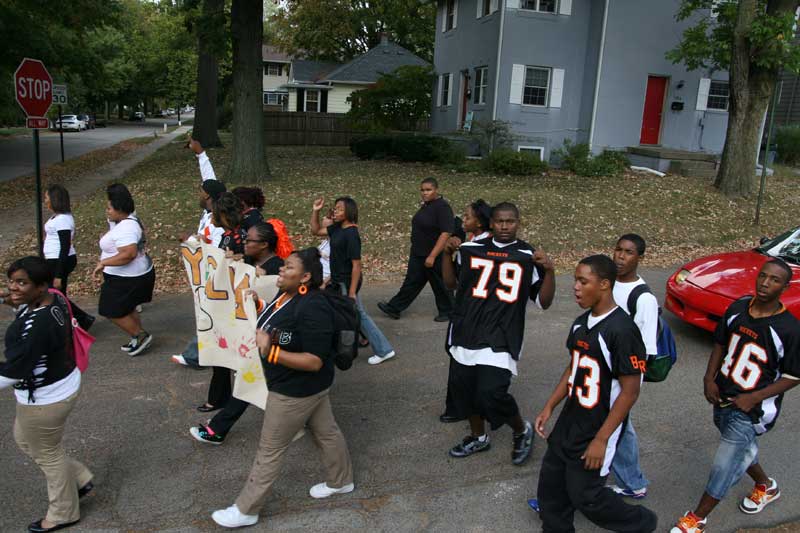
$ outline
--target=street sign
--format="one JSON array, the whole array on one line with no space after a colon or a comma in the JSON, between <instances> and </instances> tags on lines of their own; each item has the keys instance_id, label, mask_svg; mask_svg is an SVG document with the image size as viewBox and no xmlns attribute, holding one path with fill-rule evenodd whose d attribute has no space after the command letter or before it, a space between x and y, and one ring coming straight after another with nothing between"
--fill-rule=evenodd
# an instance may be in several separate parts
<instances>
[{"instance_id":1,"label":"street sign","mask_svg":"<svg viewBox=\"0 0 800 533\"><path fill-rule=\"evenodd\" d=\"M32 117L28 117L26 121L27 128L32 129L49 129L49 120L46 118Z\"/></svg>"},{"instance_id":2,"label":"street sign","mask_svg":"<svg viewBox=\"0 0 800 533\"><path fill-rule=\"evenodd\" d=\"M44 65L40 60L24 58L15 72L14 78L16 99L28 117L41 118L45 117L52 103L52 79Z\"/></svg>"},{"instance_id":3,"label":"street sign","mask_svg":"<svg viewBox=\"0 0 800 533\"><path fill-rule=\"evenodd\" d=\"M52 104L57 105L67 105L68 101L68 96L67 85L53 85L52 96L53 94Z\"/></svg>"}]
</instances>

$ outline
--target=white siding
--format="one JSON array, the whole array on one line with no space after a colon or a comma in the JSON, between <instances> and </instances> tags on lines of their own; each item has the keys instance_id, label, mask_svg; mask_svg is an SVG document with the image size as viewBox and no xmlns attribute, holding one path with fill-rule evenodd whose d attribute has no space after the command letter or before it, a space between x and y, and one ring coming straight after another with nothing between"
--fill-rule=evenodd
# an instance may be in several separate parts
<instances>
[{"instance_id":1,"label":"white siding","mask_svg":"<svg viewBox=\"0 0 800 533\"><path fill-rule=\"evenodd\" d=\"M696 110L701 111L706 111L709 94L710 89L711 79L707 78L702 78L699 83L698 94L697 99Z\"/></svg>"},{"instance_id":2,"label":"white siding","mask_svg":"<svg viewBox=\"0 0 800 533\"><path fill-rule=\"evenodd\" d=\"M507 8L514 9L518 9L520 6L520 1L518 0L507 0Z\"/></svg>"},{"instance_id":3,"label":"white siding","mask_svg":"<svg viewBox=\"0 0 800 533\"><path fill-rule=\"evenodd\" d=\"M288 105L287 107L288 111L294 112L297 111L297 94L296 89L289 89L288 94Z\"/></svg>"},{"instance_id":4,"label":"white siding","mask_svg":"<svg viewBox=\"0 0 800 533\"><path fill-rule=\"evenodd\" d=\"M276 76L264 75L262 83L263 89L264 91L268 91L276 89L284 84L288 83L288 76Z\"/></svg>"},{"instance_id":5,"label":"white siding","mask_svg":"<svg viewBox=\"0 0 800 533\"><path fill-rule=\"evenodd\" d=\"M332 89L328 92L327 111L329 113L346 113L350 110L351 105L347 100L351 93L364 87L358 86L334 85Z\"/></svg>"}]
</instances>

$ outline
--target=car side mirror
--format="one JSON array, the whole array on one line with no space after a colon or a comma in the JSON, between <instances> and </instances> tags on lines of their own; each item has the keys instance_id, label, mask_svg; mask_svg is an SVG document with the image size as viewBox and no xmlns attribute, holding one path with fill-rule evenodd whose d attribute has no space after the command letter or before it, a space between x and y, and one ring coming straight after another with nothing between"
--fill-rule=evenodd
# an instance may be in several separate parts
<instances>
[{"instance_id":1,"label":"car side mirror","mask_svg":"<svg viewBox=\"0 0 800 533\"><path fill-rule=\"evenodd\" d=\"M765 236L762 236L759 241L759 244L763 245L764 244L769 240L769 238Z\"/></svg>"}]
</instances>

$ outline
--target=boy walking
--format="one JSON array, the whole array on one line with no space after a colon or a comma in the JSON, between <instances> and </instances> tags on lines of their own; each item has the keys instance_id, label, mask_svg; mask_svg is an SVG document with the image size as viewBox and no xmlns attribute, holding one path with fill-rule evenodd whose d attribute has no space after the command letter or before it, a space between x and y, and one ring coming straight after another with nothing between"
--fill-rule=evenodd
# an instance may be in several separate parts
<instances>
[{"instance_id":1,"label":"boy walking","mask_svg":"<svg viewBox=\"0 0 800 533\"><path fill-rule=\"evenodd\" d=\"M459 458L490 449L490 441L484 425L487 419L493 431L507 423L513 430L512 464L521 465L530 457L533 444L533 431L531 423L523 420L514 397L508 392L512 375L517 375L517 362L522 350L527 302L535 301L545 310L552 304L555 288L553 264L543 252L518 239L519 211L512 203L499 203L492 211L493 236L461 244L457 256L461 268L457 278L452 258L453 244L448 246L442 265L444 282L451 290L457 288L455 308L448 331L447 345L453 358L448 379L448 392L452 399L456 418L469 418L471 433L449 451L450 455Z\"/></svg>"},{"instance_id":2,"label":"boy walking","mask_svg":"<svg viewBox=\"0 0 800 533\"><path fill-rule=\"evenodd\" d=\"M595 255L583 259L576 268L574 290L577 304L588 311L573 322L567 341L571 358L556 388L535 421L536 432L548 440L548 449L543 459L538 485L538 498L544 533L572 533L574 512L578 510L599 527L618 532L649 533L657 528L657 517L653 512L641 506L630 505L618 494L606 487L605 483L620 436L624 431L630 409L637 400L646 358L644 345L638 329L631 318L614 303L613 292L617 271L614 261L605 255ZM544 434L545 426L557 405L565 398L566 403L549 437Z\"/></svg>"},{"instance_id":3,"label":"boy walking","mask_svg":"<svg viewBox=\"0 0 800 533\"><path fill-rule=\"evenodd\" d=\"M746 296L731 304L719 323L714 336L714 344L704 379L704 395L713 406L714 422L722 435L705 491L694 511L687 512L672 529L670 533L697 533L705 530L709 514L746 472L756 482L753 490L739 505L741 512L755 515L780 497L781 493L776 480L768 476L758 461L758 446L756 437L765 433L773 427L780 412L783 394L800 383L800 324L781 303L780 297L789 286L793 271L783 260L775 258L767 261L760 270L755 285L755 296Z\"/></svg>"}]
</instances>

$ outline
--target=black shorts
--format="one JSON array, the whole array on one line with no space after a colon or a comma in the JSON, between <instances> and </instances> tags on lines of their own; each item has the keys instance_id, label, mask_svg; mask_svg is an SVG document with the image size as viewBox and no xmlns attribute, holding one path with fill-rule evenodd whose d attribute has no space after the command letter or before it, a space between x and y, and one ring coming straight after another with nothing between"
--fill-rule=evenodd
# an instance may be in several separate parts
<instances>
[{"instance_id":1,"label":"black shorts","mask_svg":"<svg viewBox=\"0 0 800 533\"><path fill-rule=\"evenodd\" d=\"M454 415L463 418L475 415L479 415L490 423L493 431L505 424L510 424L511 420L520 414L516 401L508 391L511 383L512 371L492 366L484 365L466 366L452 358L450 366L448 381L448 392L452 398L453 406L455 410Z\"/></svg>"},{"instance_id":2,"label":"black shorts","mask_svg":"<svg viewBox=\"0 0 800 533\"><path fill-rule=\"evenodd\" d=\"M155 267L148 272L138 277L125 277L103 273L104 281L101 287L98 309L99 314L107 318L122 318L133 312L137 305L151 301L155 282Z\"/></svg>"}]
</instances>

